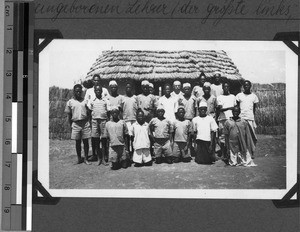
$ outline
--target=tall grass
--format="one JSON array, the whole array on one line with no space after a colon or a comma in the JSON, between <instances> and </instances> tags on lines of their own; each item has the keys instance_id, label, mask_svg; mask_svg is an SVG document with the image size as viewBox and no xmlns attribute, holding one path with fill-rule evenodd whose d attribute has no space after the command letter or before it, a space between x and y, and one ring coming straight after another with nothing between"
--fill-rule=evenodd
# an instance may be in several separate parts
<instances>
[{"instance_id":1,"label":"tall grass","mask_svg":"<svg viewBox=\"0 0 300 232\"><path fill-rule=\"evenodd\" d=\"M277 83L271 85L263 84L265 85L257 84L253 84L252 91L258 96L259 100L258 106L256 112L255 118L257 126L257 134L282 134L286 133L286 95L285 84L281 83Z\"/></svg>"}]
</instances>

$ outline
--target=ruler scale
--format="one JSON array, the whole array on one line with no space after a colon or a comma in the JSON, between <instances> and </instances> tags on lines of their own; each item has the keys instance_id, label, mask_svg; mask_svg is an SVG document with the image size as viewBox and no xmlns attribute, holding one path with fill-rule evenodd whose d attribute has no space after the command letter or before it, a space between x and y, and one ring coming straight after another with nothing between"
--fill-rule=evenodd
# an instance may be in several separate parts
<instances>
[{"instance_id":1,"label":"ruler scale","mask_svg":"<svg viewBox=\"0 0 300 232\"><path fill-rule=\"evenodd\" d=\"M3 96L4 117L3 126L3 162L2 217L2 230L31 230L31 213L32 173L32 134L32 108L33 68L33 3L16 1L6 1L5 6L4 59L4 78L3 83L4 87ZM31 138L30 142L27 138ZM26 207L30 205L29 209Z\"/></svg>"}]
</instances>

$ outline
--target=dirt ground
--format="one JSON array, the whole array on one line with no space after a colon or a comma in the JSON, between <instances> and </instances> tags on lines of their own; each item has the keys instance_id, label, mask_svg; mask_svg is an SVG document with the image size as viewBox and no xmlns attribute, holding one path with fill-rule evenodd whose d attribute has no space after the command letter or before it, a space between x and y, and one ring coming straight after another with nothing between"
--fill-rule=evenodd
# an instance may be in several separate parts
<instances>
[{"instance_id":1,"label":"dirt ground","mask_svg":"<svg viewBox=\"0 0 300 232\"><path fill-rule=\"evenodd\" d=\"M75 142L70 140L58 141L60 140L50 140L50 188L53 189L152 189L284 189L286 185L286 136L258 135L258 142L254 161L257 167L232 167L225 165L221 160L212 165L199 165L192 160L190 163L164 164L159 165L154 163L152 167L145 167L137 168L132 166L126 169L122 169L115 171L110 170L110 166L97 166L95 162L90 165L81 164L74 165L77 159L75 151Z\"/></svg>"}]
</instances>

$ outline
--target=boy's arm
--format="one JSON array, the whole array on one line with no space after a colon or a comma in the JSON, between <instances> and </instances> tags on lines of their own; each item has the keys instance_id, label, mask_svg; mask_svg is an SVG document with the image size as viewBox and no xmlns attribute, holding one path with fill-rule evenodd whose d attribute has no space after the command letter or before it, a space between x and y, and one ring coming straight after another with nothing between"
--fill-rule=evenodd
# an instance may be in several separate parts
<instances>
[{"instance_id":1,"label":"boy's arm","mask_svg":"<svg viewBox=\"0 0 300 232\"><path fill-rule=\"evenodd\" d=\"M68 116L68 121L71 127L72 123L72 113L71 112L67 114Z\"/></svg>"},{"instance_id":2,"label":"boy's arm","mask_svg":"<svg viewBox=\"0 0 300 232\"><path fill-rule=\"evenodd\" d=\"M257 107L257 103L254 103L253 106L253 113L255 116L256 109Z\"/></svg>"},{"instance_id":3,"label":"boy's arm","mask_svg":"<svg viewBox=\"0 0 300 232\"><path fill-rule=\"evenodd\" d=\"M173 142L173 134L174 132L173 125L170 121L169 123L169 139L172 144Z\"/></svg>"},{"instance_id":4,"label":"boy's arm","mask_svg":"<svg viewBox=\"0 0 300 232\"><path fill-rule=\"evenodd\" d=\"M150 139L154 142L155 141L153 133L154 129L154 126L152 120L151 120L149 124L149 135Z\"/></svg>"}]
</instances>

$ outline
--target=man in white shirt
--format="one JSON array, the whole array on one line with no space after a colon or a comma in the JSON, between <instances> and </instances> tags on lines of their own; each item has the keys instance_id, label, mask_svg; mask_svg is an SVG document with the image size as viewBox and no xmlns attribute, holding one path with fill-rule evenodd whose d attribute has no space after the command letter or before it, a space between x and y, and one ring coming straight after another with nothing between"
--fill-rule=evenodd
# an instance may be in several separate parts
<instances>
[{"instance_id":1,"label":"man in white shirt","mask_svg":"<svg viewBox=\"0 0 300 232\"><path fill-rule=\"evenodd\" d=\"M244 92L237 94L236 99L237 102L240 107L241 110L240 117L248 122L250 126L251 132L251 133L256 144L257 139L255 131L256 127L257 127L255 121L255 112L257 105L259 101L258 97L253 93L252 94L251 89L252 83L248 80L247 79L244 83L243 88L244 88ZM252 158L255 158L252 154Z\"/></svg>"},{"instance_id":2,"label":"man in white shirt","mask_svg":"<svg viewBox=\"0 0 300 232\"><path fill-rule=\"evenodd\" d=\"M162 106L165 111L164 117L169 120L173 123L174 122L176 118L175 115L176 110L177 112L176 105L177 102L175 97L174 99L171 95L171 85L169 84L165 84L164 87L164 94L163 96L159 98L158 103L159 106Z\"/></svg>"},{"instance_id":3,"label":"man in white shirt","mask_svg":"<svg viewBox=\"0 0 300 232\"><path fill-rule=\"evenodd\" d=\"M183 97L183 92L181 90L181 82L177 80L178 81L174 81L173 84L173 92L171 92L171 97L176 98L177 101L182 95Z\"/></svg>"}]
</instances>

